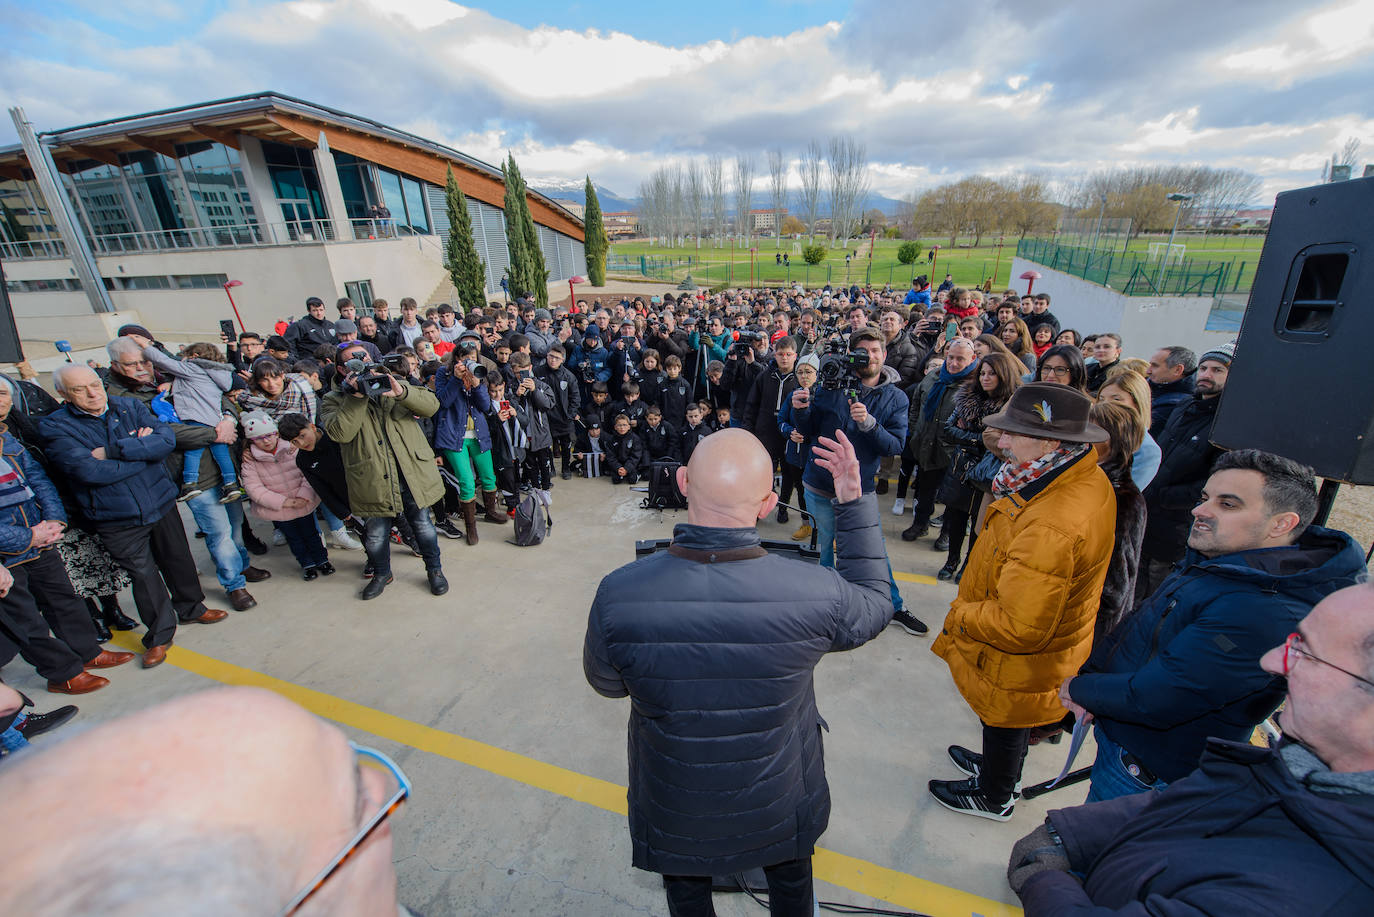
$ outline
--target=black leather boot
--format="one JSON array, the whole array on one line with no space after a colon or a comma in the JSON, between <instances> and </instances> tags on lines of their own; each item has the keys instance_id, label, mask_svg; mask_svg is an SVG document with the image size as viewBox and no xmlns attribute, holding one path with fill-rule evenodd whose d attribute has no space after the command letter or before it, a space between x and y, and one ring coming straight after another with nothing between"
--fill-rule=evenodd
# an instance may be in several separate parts
<instances>
[{"instance_id":1,"label":"black leather boot","mask_svg":"<svg viewBox=\"0 0 1374 917\"><path fill-rule=\"evenodd\" d=\"M112 634L104 619L103 615L92 599L86 599L88 609L96 634L97 642L104 643L112 639Z\"/></svg>"},{"instance_id":2,"label":"black leather boot","mask_svg":"<svg viewBox=\"0 0 1374 917\"><path fill-rule=\"evenodd\" d=\"M123 631L135 629L140 623L124 614L115 595L99 597L104 621L110 629Z\"/></svg>"}]
</instances>

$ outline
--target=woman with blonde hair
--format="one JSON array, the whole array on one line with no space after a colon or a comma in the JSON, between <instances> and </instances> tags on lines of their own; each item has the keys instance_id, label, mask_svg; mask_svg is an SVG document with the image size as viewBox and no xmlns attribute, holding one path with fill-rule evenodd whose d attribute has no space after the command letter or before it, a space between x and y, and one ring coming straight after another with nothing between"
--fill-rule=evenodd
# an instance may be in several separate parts
<instances>
[{"instance_id":1,"label":"woman with blonde hair","mask_svg":"<svg viewBox=\"0 0 1374 917\"><path fill-rule=\"evenodd\" d=\"M1133 411L1137 416L1143 430L1148 431L1151 419L1151 396L1148 384L1144 376L1128 369L1111 374L1098 392L1097 400L1101 402L1115 402ZM1156 474L1161 463L1161 449L1147 431L1134 451L1131 475L1136 487L1143 491Z\"/></svg>"}]
</instances>

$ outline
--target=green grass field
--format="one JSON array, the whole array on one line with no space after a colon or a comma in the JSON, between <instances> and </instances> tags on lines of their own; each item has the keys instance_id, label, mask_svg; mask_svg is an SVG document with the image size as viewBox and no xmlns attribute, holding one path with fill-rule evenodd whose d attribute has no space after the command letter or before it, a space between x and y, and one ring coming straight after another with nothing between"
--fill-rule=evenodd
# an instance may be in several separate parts
<instances>
[{"instance_id":1,"label":"green grass field","mask_svg":"<svg viewBox=\"0 0 1374 917\"><path fill-rule=\"evenodd\" d=\"M866 239L851 242L848 251L862 253L845 265L845 249L830 249L823 263L807 266L800 253L805 240L782 239L756 238L751 243L755 251L739 248L686 245L668 248L640 240L613 243L609 253L608 273L624 275L648 275L657 279L681 281L689 274L701 286L746 286L752 282L773 285L795 282L811 287L872 283L906 289L914 275L927 274L935 285L949 272L957 285L970 286L991 278L997 290L1012 284L1009 267L1016 250L1016 237L1006 238L999 250L996 239L985 237L977 248L963 239L956 248L948 248L948 239L922 238L922 253L914 265L902 265L896 258L901 241L878 239L870 259ZM1263 237L1180 234L1174 242L1185 245L1185 258L1192 261L1246 261L1250 275L1262 249ZM1145 256L1152 242L1167 242L1167 236L1141 236L1124 245L1124 239L1102 239L1097 247L1103 252L1114 241L1116 251ZM933 265L927 262L927 254L936 243L942 246ZM777 253L788 252L791 267L776 264ZM1013 284L1020 289L1025 283L1017 278Z\"/></svg>"}]
</instances>

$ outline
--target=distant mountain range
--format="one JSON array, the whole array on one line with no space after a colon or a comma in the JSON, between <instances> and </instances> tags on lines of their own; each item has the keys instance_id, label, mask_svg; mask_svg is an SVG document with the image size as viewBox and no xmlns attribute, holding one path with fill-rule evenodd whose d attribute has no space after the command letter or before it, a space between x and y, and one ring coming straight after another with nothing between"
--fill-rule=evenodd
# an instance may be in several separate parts
<instances>
[{"instance_id":1,"label":"distant mountain range","mask_svg":"<svg viewBox=\"0 0 1374 917\"><path fill-rule=\"evenodd\" d=\"M580 204L584 203L585 180L549 180L530 184L530 189L548 197ZM639 206L639 197L624 197L594 182L599 202L603 212L636 211ZM872 192L865 199L863 210L878 209L888 216L894 215L902 201ZM772 206L768 189L755 185L753 209L763 209ZM802 212L800 191L794 189L789 191L787 206L790 214L801 217ZM823 192L819 216L826 217L830 216L827 196ZM727 190L727 213L733 210L733 198Z\"/></svg>"}]
</instances>

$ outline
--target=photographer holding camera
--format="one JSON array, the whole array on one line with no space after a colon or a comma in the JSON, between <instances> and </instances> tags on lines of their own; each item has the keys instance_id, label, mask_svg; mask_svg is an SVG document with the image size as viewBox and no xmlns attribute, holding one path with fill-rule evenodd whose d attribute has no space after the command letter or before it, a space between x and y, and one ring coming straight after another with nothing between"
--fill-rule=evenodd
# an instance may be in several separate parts
<instances>
[{"instance_id":1,"label":"photographer holding camera","mask_svg":"<svg viewBox=\"0 0 1374 917\"><path fill-rule=\"evenodd\" d=\"M340 350L331 392L320 403L321 424L330 438L340 445L345 464L351 513L365 521L364 548L375 575L359 596L365 601L377 597L392 580L389 538L394 517L403 513L412 527L425 563L430 592L438 597L449 589L441 568L437 536L428 508L443 497L444 491L432 450L415 416L432 417L439 409L439 399L425 388L407 383L371 361L364 347L353 345Z\"/></svg>"},{"instance_id":2,"label":"photographer holding camera","mask_svg":"<svg viewBox=\"0 0 1374 917\"><path fill-rule=\"evenodd\" d=\"M692 348L691 340L688 333L678 328L676 314L670 309L663 312L661 319L656 323L651 323L646 333L646 346L658 352L664 360L671 355L685 361Z\"/></svg>"},{"instance_id":3,"label":"photographer holding camera","mask_svg":"<svg viewBox=\"0 0 1374 917\"><path fill-rule=\"evenodd\" d=\"M849 334L847 354L832 352L845 344L842 336L833 337L821 365L821 383L814 392L800 387L791 396L793 424L804 437L814 442L818 436L832 437L841 430L852 443L860 465L864 492L873 493L878 465L884 456L901 454L907 437L909 400L896 383L897 373L884 365L886 351L883 334L870 328ZM835 566L835 520L832 506L831 475L812 458L803 470L803 486L807 494L808 513L814 518L823 567ZM927 633L926 625L904 610L902 598L891 575L889 563L889 580L895 620L916 635Z\"/></svg>"},{"instance_id":4,"label":"photographer holding camera","mask_svg":"<svg viewBox=\"0 0 1374 917\"><path fill-rule=\"evenodd\" d=\"M742 426L749 395L758 379L767 370L768 356L767 335L751 330L743 330L738 333L736 342L729 346L721 386L729 392L729 403L732 419L731 426Z\"/></svg>"}]
</instances>

